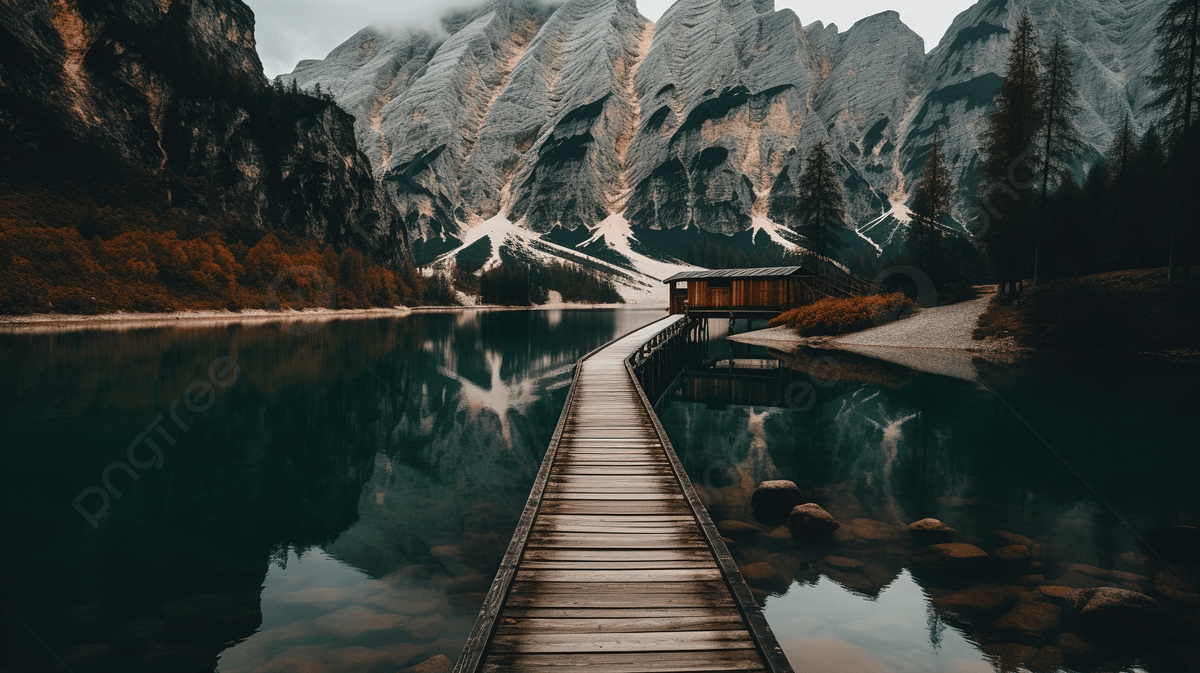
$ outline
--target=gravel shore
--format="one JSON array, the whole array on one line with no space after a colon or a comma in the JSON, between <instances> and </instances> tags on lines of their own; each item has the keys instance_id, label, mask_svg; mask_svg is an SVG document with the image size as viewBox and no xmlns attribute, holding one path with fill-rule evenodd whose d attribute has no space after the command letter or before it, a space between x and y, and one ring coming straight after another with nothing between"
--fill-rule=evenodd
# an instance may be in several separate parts
<instances>
[{"instance_id":1,"label":"gravel shore","mask_svg":"<svg viewBox=\"0 0 1200 673\"><path fill-rule=\"evenodd\" d=\"M972 363L973 357L1012 354L1019 350L1011 338L976 340L971 336L976 323L992 298L990 294L978 299L947 306L921 309L909 317L864 331L837 337L800 337L786 325L727 337L732 341L784 350L789 350L802 346L821 348L835 348L903 365L911 369L973 381L977 377Z\"/></svg>"}]
</instances>

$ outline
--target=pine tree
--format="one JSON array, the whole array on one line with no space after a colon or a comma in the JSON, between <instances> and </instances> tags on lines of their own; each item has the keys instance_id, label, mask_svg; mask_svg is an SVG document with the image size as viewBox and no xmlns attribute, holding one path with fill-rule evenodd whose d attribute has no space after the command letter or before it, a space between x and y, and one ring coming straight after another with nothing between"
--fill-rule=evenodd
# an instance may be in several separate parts
<instances>
[{"instance_id":1,"label":"pine tree","mask_svg":"<svg viewBox=\"0 0 1200 673\"><path fill-rule=\"evenodd\" d=\"M1033 275L1032 282L1036 285L1040 269L1042 240L1046 224L1049 189L1052 172L1062 173L1070 170L1070 160L1081 151L1083 144L1074 120L1078 112L1077 100L1078 95L1074 82L1074 71L1069 52L1061 36L1056 36L1043 65L1043 82L1038 94L1038 106L1042 115L1041 150L1042 168L1041 205L1036 234Z\"/></svg>"},{"instance_id":2,"label":"pine tree","mask_svg":"<svg viewBox=\"0 0 1200 673\"><path fill-rule=\"evenodd\" d=\"M1026 188L1027 184L1013 184L1020 167L1027 162L1036 166L1039 158L1039 139L1043 118L1039 106L1039 94L1042 79L1036 40L1036 30L1026 12L1019 19L1007 59L1006 72L987 131L981 173L981 184L985 201L993 212L992 228L986 233L989 252L993 257L999 276L1001 297L1016 290L1020 252L1024 247L1030 212L1028 200L1022 198L1015 188Z\"/></svg>"},{"instance_id":3,"label":"pine tree","mask_svg":"<svg viewBox=\"0 0 1200 673\"><path fill-rule=\"evenodd\" d=\"M939 227L942 219L951 212L951 196L954 188L942 149L940 135L936 131L928 154L924 172L918 186L913 208L914 216L911 223L909 247L917 264L931 273L935 265L935 255L936 241L940 236Z\"/></svg>"},{"instance_id":4,"label":"pine tree","mask_svg":"<svg viewBox=\"0 0 1200 673\"><path fill-rule=\"evenodd\" d=\"M845 204L841 185L836 172L834 162L828 150L828 140L818 140L811 148L806 159L804 169L799 182L796 204L798 218L801 223L801 231L813 242L813 252L822 257L828 256L829 248L830 228L844 224L845 214Z\"/></svg>"},{"instance_id":5,"label":"pine tree","mask_svg":"<svg viewBox=\"0 0 1200 673\"><path fill-rule=\"evenodd\" d=\"M1148 79L1158 93L1147 107L1163 111L1162 126L1169 144L1174 176L1178 182L1175 191L1175 213L1171 221L1168 267L1169 283L1184 281L1186 277L1186 265L1181 275L1178 270L1182 261L1179 251L1181 234L1185 236L1195 223L1194 209L1185 205L1185 201L1195 198L1196 162L1194 155L1197 144L1193 128L1200 113L1200 101L1196 100L1200 77L1200 0L1173 0L1167 5L1157 28L1159 43L1156 50L1157 61L1155 71ZM1187 227L1181 233L1180 226L1182 218L1187 218Z\"/></svg>"},{"instance_id":6,"label":"pine tree","mask_svg":"<svg viewBox=\"0 0 1200 673\"><path fill-rule=\"evenodd\" d=\"M1112 170L1115 183L1115 195L1117 200L1115 224L1115 239L1119 242L1122 235L1122 229L1130 167L1137 149L1136 140L1129 115L1126 114L1122 123L1114 137L1107 158Z\"/></svg>"}]
</instances>

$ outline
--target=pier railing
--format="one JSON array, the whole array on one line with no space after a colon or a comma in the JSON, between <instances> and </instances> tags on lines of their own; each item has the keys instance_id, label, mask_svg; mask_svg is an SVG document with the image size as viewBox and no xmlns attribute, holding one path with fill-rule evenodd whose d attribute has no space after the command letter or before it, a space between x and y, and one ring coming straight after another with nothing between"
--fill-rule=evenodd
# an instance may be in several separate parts
<instances>
[{"instance_id":1,"label":"pier railing","mask_svg":"<svg viewBox=\"0 0 1200 673\"><path fill-rule=\"evenodd\" d=\"M654 403L665 392L689 360L701 352L708 339L708 320L689 316L665 329L636 350L630 357L630 365L635 376L648 398Z\"/></svg>"}]
</instances>

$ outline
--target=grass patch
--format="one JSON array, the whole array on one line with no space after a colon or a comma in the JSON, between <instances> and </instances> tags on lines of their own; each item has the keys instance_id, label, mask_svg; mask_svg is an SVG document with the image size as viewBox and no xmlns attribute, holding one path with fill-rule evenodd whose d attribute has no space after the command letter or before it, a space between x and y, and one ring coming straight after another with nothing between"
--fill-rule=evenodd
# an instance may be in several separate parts
<instances>
[{"instance_id":1,"label":"grass patch","mask_svg":"<svg viewBox=\"0 0 1200 673\"><path fill-rule=\"evenodd\" d=\"M771 326L787 325L803 336L835 336L859 331L886 323L911 312L915 306L913 301L901 293L859 297L822 299L812 304L785 312L770 321Z\"/></svg>"},{"instance_id":2,"label":"grass patch","mask_svg":"<svg viewBox=\"0 0 1200 673\"><path fill-rule=\"evenodd\" d=\"M974 338L1014 336L1022 346L1040 349L1079 352L1108 352L1123 353L1200 348L1200 293L1194 280L1187 286L1169 286L1165 269L1117 271L1078 278L1055 280L1027 290L1015 303L1007 304L995 298L978 321Z\"/></svg>"}]
</instances>

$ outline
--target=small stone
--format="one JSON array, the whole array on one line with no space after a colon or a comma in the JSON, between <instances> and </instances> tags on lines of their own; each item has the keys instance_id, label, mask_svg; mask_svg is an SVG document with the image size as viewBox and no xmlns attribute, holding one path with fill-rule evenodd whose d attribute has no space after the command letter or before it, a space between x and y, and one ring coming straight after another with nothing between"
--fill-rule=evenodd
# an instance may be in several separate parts
<instances>
[{"instance_id":1,"label":"small stone","mask_svg":"<svg viewBox=\"0 0 1200 673\"><path fill-rule=\"evenodd\" d=\"M393 614L382 614L364 606L351 606L311 620L314 627L344 641L359 643L382 641L391 638L397 628L409 618Z\"/></svg>"},{"instance_id":2,"label":"small stone","mask_svg":"<svg viewBox=\"0 0 1200 673\"><path fill-rule=\"evenodd\" d=\"M997 669L1007 671L1016 670L1027 666L1039 652L1039 648L1015 643L1001 643L982 646L982 650L986 654L997 659L999 665Z\"/></svg>"},{"instance_id":3,"label":"small stone","mask_svg":"<svg viewBox=\"0 0 1200 673\"><path fill-rule=\"evenodd\" d=\"M758 527L741 521L733 520L726 520L715 523L715 526L722 536L736 540L748 540L758 536L761 531Z\"/></svg>"},{"instance_id":4,"label":"small stone","mask_svg":"<svg viewBox=\"0 0 1200 673\"><path fill-rule=\"evenodd\" d=\"M938 519L926 518L909 524L907 528L917 542L924 545L940 543L949 541L955 533L954 529Z\"/></svg>"},{"instance_id":5,"label":"small stone","mask_svg":"<svg viewBox=\"0 0 1200 673\"><path fill-rule=\"evenodd\" d=\"M448 657L443 654L439 654L415 666L403 670L401 673L450 673L453 669L453 663Z\"/></svg>"},{"instance_id":6,"label":"small stone","mask_svg":"<svg viewBox=\"0 0 1200 673\"><path fill-rule=\"evenodd\" d=\"M493 577L481 574L473 574L454 579L446 587L446 594L452 594L474 592L487 592L491 585Z\"/></svg>"},{"instance_id":7,"label":"small stone","mask_svg":"<svg viewBox=\"0 0 1200 673\"><path fill-rule=\"evenodd\" d=\"M854 535L857 541L871 544L899 540L904 537L904 529L894 525L874 520L863 518L856 518L845 525Z\"/></svg>"},{"instance_id":8,"label":"small stone","mask_svg":"<svg viewBox=\"0 0 1200 673\"><path fill-rule=\"evenodd\" d=\"M1023 586L1042 586L1046 581L1042 575L1031 574L1022 576L1014 580L1014 583Z\"/></svg>"},{"instance_id":9,"label":"small stone","mask_svg":"<svg viewBox=\"0 0 1200 673\"><path fill-rule=\"evenodd\" d=\"M399 632L407 634L409 640L422 643L433 641L444 631L445 621L441 614L436 614L426 617L420 617L408 618L398 625Z\"/></svg>"},{"instance_id":10,"label":"small stone","mask_svg":"<svg viewBox=\"0 0 1200 673\"><path fill-rule=\"evenodd\" d=\"M789 515L787 525L795 537L817 537L826 535L838 529L840 525L829 513L819 506L813 503L795 506Z\"/></svg>"},{"instance_id":11,"label":"small stone","mask_svg":"<svg viewBox=\"0 0 1200 673\"><path fill-rule=\"evenodd\" d=\"M781 525L763 534L766 537L778 540L790 540L792 536L790 529L785 525Z\"/></svg>"},{"instance_id":12,"label":"small stone","mask_svg":"<svg viewBox=\"0 0 1200 673\"><path fill-rule=\"evenodd\" d=\"M851 558L836 556L827 556L822 561L825 565L839 570L852 572L860 570L865 564L859 560Z\"/></svg>"},{"instance_id":13,"label":"small stone","mask_svg":"<svg viewBox=\"0 0 1200 673\"><path fill-rule=\"evenodd\" d=\"M1098 578L1080 573L1075 572L1066 574L1058 577L1053 580L1055 584L1076 589L1087 589L1098 588L1106 586L1106 582Z\"/></svg>"},{"instance_id":14,"label":"small stone","mask_svg":"<svg viewBox=\"0 0 1200 673\"><path fill-rule=\"evenodd\" d=\"M992 623L996 628L1004 630L1014 630L1029 633L1039 633L1058 629L1062 623L1063 613L1062 609L1048 603L1038 602L1034 603L1019 603L1010 611Z\"/></svg>"},{"instance_id":15,"label":"small stone","mask_svg":"<svg viewBox=\"0 0 1200 673\"><path fill-rule=\"evenodd\" d=\"M731 545L734 544L734 540L730 538L722 536L721 538L720 538L723 543L727 545Z\"/></svg>"},{"instance_id":16,"label":"small stone","mask_svg":"<svg viewBox=\"0 0 1200 673\"><path fill-rule=\"evenodd\" d=\"M1064 661L1064 652L1055 646L1047 646L1039 650L1037 654L1029 661L1028 666L1031 670L1037 673L1052 673L1060 670Z\"/></svg>"},{"instance_id":17,"label":"small stone","mask_svg":"<svg viewBox=\"0 0 1200 673\"><path fill-rule=\"evenodd\" d=\"M461 545L441 545L430 548L430 554L438 558L460 558L468 555Z\"/></svg>"},{"instance_id":18,"label":"small stone","mask_svg":"<svg viewBox=\"0 0 1200 673\"><path fill-rule=\"evenodd\" d=\"M1002 584L984 584L961 590L933 600L932 603L935 608L953 613L967 619L975 619L991 614L999 614L1019 599L1023 591L1017 586Z\"/></svg>"},{"instance_id":19,"label":"small stone","mask_svg":"<svg viewBox=\"0 0 1200 673\"><path fill-rule=\"evenodd\" d=\"M994 549L992 553L993 557L1000 561L1012 564L1030 560L1034 556L1026 545L1007 545Z\"/></svg>"},{"instance_id":20,"label":"small stone","mask_svg":"<svg viewBox=\"0 0 1200 673\"><path fill-rule=\"evenodd\" d=\"M753 493L751 500L752 507L756 515L769 518L787 516L794 507L805 502L795 482L784 480L763 481Z\"/></svg>"},{"instance_id":21,"label":"small stone","mask_svg":"<svg viewBox=\"0 0 1200 673\"><path fill-rule=\"evenodd\" d=\"M776 568L767 562L757 562L741 567L740 572L748 584L770 590L781 590L786 589L790 582L786 581Z\"/></svg>"},{"instance_id":22,"label":"small stone","mask_svg":"<svg viewBox=\"0 0 1200 673\"><path fill-rule=\"evenodd\" d=\"M1057 585L1044 585L1037 588L1040 594L1063 604L1069 603L1071 597L1076 590L1071 588Z\"/></svg>"},{"instance_id":23,"label":"small stone","mask_svg":"<svg viewBox=\"0 0 1200 673\"><path fill-rule=\"evenodd\" d=\"M859 573L845 572L831 569L825 572L826 576L830 579L848 589L867 596L874 596L878 594L879 587Z\"/></svg>"},{"instance_id":24,"label":"small stone","mask_svg":"<svg viewBox=\"0 0 1200 673\"><path fill-rule=\"evenodd\" d=\"M941 543L920 548L914 551L910 559L910 563L917 568L932 572L952 574L975 572L985 569L991 560L988 554L978 547L964 543Z\"/></svg>"},{"instance_id":25,"label":"small stone","mask_svg":"<svg viewBox=\"0 0 1200 673\"><path fill-rule=\"evenodd\" d=\"M1060 650L1073 657L1086 657L1096 652L1098 648L1088 640L1075 633L1062 633L1057 636L1055 640L1055 644Z\"/></svg>"}]
</instances>

